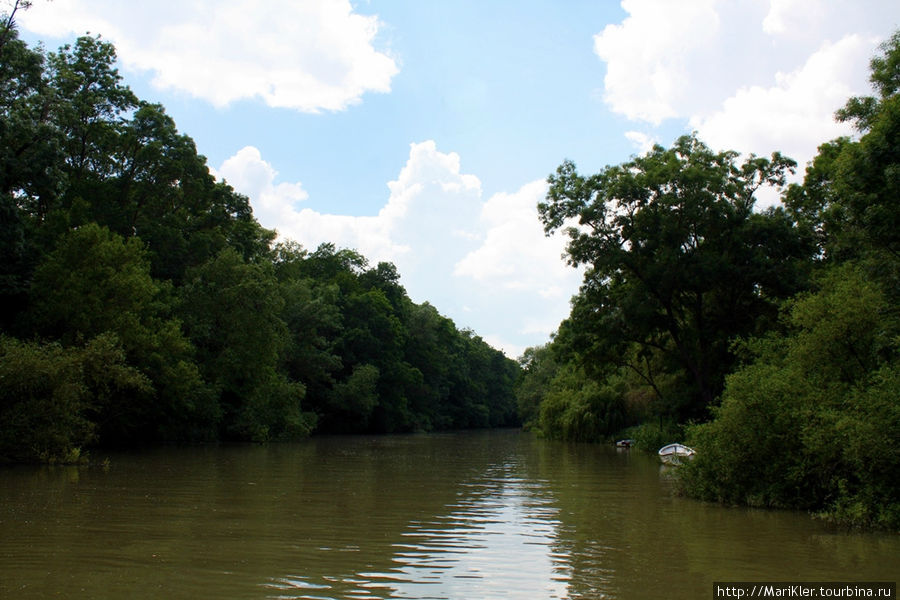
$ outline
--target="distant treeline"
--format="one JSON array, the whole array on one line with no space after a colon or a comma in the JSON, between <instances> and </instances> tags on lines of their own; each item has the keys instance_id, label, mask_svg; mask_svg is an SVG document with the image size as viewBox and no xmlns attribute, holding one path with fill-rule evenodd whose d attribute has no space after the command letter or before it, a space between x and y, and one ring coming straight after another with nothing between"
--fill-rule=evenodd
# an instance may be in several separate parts
<instances>
[{"instance_id":1,"label":"distant treeline","mask_svg":"<svg viewBox=\"0 0 900 600\"><path fill-rule=\"evenodd\" d=\"M255 221L248 199L213 177L191 138L179 133L162 106L140 101L116 73L114 47L98 37L84 37L52 54L23 43L9 19L0 34L0 441L0 460L75 461L86 446L171 441L294 439L315 432L395 432L517 425L514 385L520 367L469 330L460 330L431 305L411 302L392 264L371 265L357 252L324 244L313 252L289 242L274 244L275 234Z\"/></svg>"},{"instance_id":2,"label":"distant treeline","mask_svg":"<svg viewBox=\"0 0 900 600\"><path fill-rule=\"evenodd\" d=\"M587 177L567 161L549 179L549 196L538 208L546 230L568 232L568 260L587 269L570 315L548 345L527 350L521 361L525 373L516 391L520 412L527 425L551 437L572 440L603 440L612 436L631 437L651 452L666 443L686 440L699 454L680 474L687 492L700 498L762 506L798 508L821 513L844 523L900 529L900 96L900 36L897 32L870 63L874 96L851 98L835 117L856 127L859 139L842 138L822 144L802 183L786 186L779 207L755 211L755 194L762 185L783 185L796 163L777 153L768 158L713 151L693 135Z\"/></svg>"}]
</instances>

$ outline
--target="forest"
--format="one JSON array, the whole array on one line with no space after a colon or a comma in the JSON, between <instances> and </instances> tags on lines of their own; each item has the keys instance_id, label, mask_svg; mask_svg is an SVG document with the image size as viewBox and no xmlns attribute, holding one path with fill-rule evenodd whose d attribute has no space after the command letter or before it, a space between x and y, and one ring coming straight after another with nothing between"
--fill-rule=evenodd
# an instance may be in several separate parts
<instances>
[{"instance_id":1,"label":"forest","mask_svg":"<svg viewBox=\"0 0 900 600\"><path fill-rule=\"evenodd\" d=\"M101 38L86 36L50 54L19 39L11 14L0 34L0 306L0 461L78 462L90 448L173 442L292 440L314 433L404 432L519 425L513 387L520 367L471 331L459 328L431 305L411 302L392 263L370 264L359 252L324 244L314 250L278 238L255 220L248 199L214 178L191 138L179 132L161 105L140 101L117 73L115 48Z\"/></svg>"},{"instance_id":2,"label":"forest","mask_svg":"<svg viewBox=\"0 0 900 600\"><path fill-rule=\"evenodd\" d=\"M652 453L664 444L681 440L696 449L697 457L678 471L683 492L701 499L754 506L802 509L846 525L900 529L900 292L900 32L896 32L871 61L872 96L850 98L834 118L853 125L858 135L823 142L800 183L786 184L797 163L777 152L767 158L711 150L694 134L592 175L581 174L570 160L549 177L549 193L538 209L546 231L568 234L567 261L587 269L570 314L547 345L530 349L519 359L524 372L515 392L524 425L549 437L580 442L628 438ZM780 205L764 210L755 208L758 191L766 185L781 189Z\"/></svg>"}]
</instances>

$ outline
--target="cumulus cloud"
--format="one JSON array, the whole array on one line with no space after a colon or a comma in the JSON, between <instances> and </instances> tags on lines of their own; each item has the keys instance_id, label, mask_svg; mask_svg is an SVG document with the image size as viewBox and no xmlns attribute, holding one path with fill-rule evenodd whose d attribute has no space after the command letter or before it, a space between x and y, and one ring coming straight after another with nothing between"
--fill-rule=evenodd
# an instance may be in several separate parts
<instances>
[{"instance_id":1,"label":"cumulus cloud","mask_svg":"<svg viewBox=\"0 0 900 600\"><path fill-rule=\"evenodd\" d=\"M410 145L410 153L396 180L387 183L388 192L386 202L376 216L350 216L321 213L301 206L307 196L301 183L276 183L277 171L264 159L256 148L246 146L212 172L250 198L255 215L263 226L276 229L281 237L295 240L312 249L325 242L359 250L372 262L387 261L394 262L406 279L413 278L410 292L420 296L420 301L427 299L423 283L431 279L442 286L452 270L454 255L475 243L479 236L470 229L476 221L481 202L481 184L476 176L460 172L460 158L457 154L438 152L434 140Z\"/></svg>"},{"instance_id":2,"label":"cumulus cloud","mask_svg":"<svg viewBox=\"0 0 900 600\"><path fill-rule=\"evenodd\" d=\"M269 163L262 159L260 151L252 146L247 146L225 161L218 170L213 170L213 175L228 181L234 188L255 199L254 207L258 218L267 221L278 222L284 214L294 211L298 203L308 198L308 194L303 188L301 183L274 183L278 173Z\"/></svg>"},{"instance_id":3,"label":"cumulus cloud","mask_svg":"<svg viewBox=\"0 0 900 600\"><path fill-rule=\"evenodd\" d=\"M485 202L481 210L480 223L484 231L483 240L480 246L463 257L454 267L454 275L471 278L478 282L486 283L512 290L528 290L546 298L557 297L573 289L573 270L561 268L566 241L563 235L545 236L535 205L546 196L547 186L546 181L538 180L524 186L514 193L498 193Z\"/></svg>"},{"instance_id":4,"label":"cumulus cloud","mask_svg":"<svg viewBox=\"0 0 900 600\"><path fill-rule=\"evenodd\" d=\"M657 137L640 131L626 131L624 135L635 148L639 154L645 154L651 150L659 141Z\"/></svg>"},{"instance_id":5,"label":"cumulus cloud","mask_svg":"<svg viewBox=\"0 0 900 600\"><path fill-rule=\"evenodd\" d=\"M790 33L806 30L811 22L815 24L812 29L821 24L824 14L822 0L770 0L768 12L762 22L762 28L765 33L775 35L786 35Z\"/></svg>"},{"instance_id":6,"label":"cumulus cloud","mask_svg":"<svg viewBox=\"0 0 900 600\"><path fill-rule=\"evenodd\" d=\"M698 0L674 3L663 0L623 0L621 4L628 16L621 23L608 26L594 37L594 52L606 63L607 71L604 81L604 100L612 110L633 120L657 126L667 119L682 119L713 147L767 155L777 149L793 157L802 165L814 156L817 145L834 137L852 133L848 126L834 123L833 114L849 96L868 93L867 77L868 63L880 40L889 36L900 20L900 4L887 0ZM638 146L643 139L631 131L625 135Z\"/></svg>"},{"instance_id":7,"label":"cumulus cloud","mask_svg":"<svg viewBox=\"0 0 900 600\"><path fill-rule=\"evenodd\" d=\"M254 147L244 147L212 172L250 198L255 214L263 226L276 229L282 238L294 239L311 250L324 242L357 249L372 262L389 261L396 264L408 293L415 302L443 300L435 306L463 326L473 327L488 341L511 356L518 356L526 346L544 342L568 313L568 301L579 285L581 276L561 259L565 243L561 236L545 238L535 206L547 191L543 181L532 182L512 193L499 193L483 201L480 179L462 171L459 154L439 152L434 140L411 144L408 158L395 180L388 182L385 203L376 216L360 217L325 214L303 207L302 202L308 197L301 183L277 183L277 172ZM499 334L500 330L515 332L513 337Z\"/></svg>"},{"instance_id":8,"label":"cumulus cloud","mask_svg":"<svg viewBox=\"0 0 900 600\"><path fill-rule=\"evenodd\" d=\"M622 0L622 7L630 15L620 24L611 24L594 37L594 52L607 63L604 98L612 110L633 119L659 124L662 120L678 116L690 91L690 75L693 64L714 39L719 23L714 0L702 0L691 2L672 2L668 0Z\"/></svg>"},{"instance_id":9,"label":"cumulus cloud","mask_svg":"<svg viewBox=\"0 0 900 600\"><path fill-rule=\"evenodd\" d=\"M853 129L847 124L836 122L833 117L835 112L851 96L865 90L866 75L860 68L871 57L876 40L850 34L834 44L827 42L809 57L805 64L792 72L775 72L774 85L742 87L723 102L720 109L710 114L693 116L689 122L711 146L719 148L732 147L742 151L765 155L777 149L797 160L801 166L813 158L817 146L823 142L842 135L850 135Z\"/></svg>"},{"instance_id":10,"label":"cumulus cloud","mask_svg":"<svg viewBox=\"0 0 900 600\"><path fill-rule=\"evenodd\" d=\"M398 73L398 64L388 53L376 49L373 42L381 24L376 16L357 14L349 0L273 0L255 3L248 0L123 2L116 0L55 0L51 3L37 3L19 19L23 27L41 34L57 36L95 32L114 42L125 67L153 72L153 83L160 88L179 90L222 107L240 99L259 98L272 107L289 108L307 112L338 111L358 102L366 92L389 92L392 77Z\"/></svg>"},{"instance_id":11,"label":"cumulus cloud","mask_svg":"<svg viewBox=\"0 0 900 600\"><path fill-rule=\"evenodd\" d=\"M281 238L296 240L313 249L322 243L333 242L339 246L358 249L373 261L386 260L406 252L407 248L394 244L390 239L387 222L376 217L357 217L337 215L325 215L302 206L302 201L309 197L301 182L276 182L278 173L270 163L264 160L259 150L251 145L241 149L218 168L211 168L213 175L224 180L240 193L250 198L255 216L264 227L275 229Z\"/></svg>"}]
</instances>

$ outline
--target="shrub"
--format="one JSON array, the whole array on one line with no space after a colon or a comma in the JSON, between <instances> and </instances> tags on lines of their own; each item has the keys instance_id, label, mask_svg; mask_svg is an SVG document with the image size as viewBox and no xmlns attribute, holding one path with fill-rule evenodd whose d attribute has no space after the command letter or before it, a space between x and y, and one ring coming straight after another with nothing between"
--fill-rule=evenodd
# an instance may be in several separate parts
<instances>
[{"instance_id":1,"label":"shrub","mask_svg":"<svg viewBox=\"0 0 900 600\"><path fill-rule=\"evenodd\" d=\"M627 412L622 392L609 382L599 383L586 377L580 369L569 366L562 370L554 380L541 406L539 422L542 433L548 437L570 441L598 441L607 437L627 424Z\"/></svg>"},{"instance_id":2,"label":"shrub","mask_svg":"<svg viewBox=\"0 0 900 600\"><path fill-rule=\"evenodd\" d=\"M661 421L659 422L647 422L627 428L618 434L619 439L625 438L634 440L634 447L647 452L655 453L663 446L683 439L684 429L677 424L669 421Z\"/></svg>"},{"instance_id":3,"label":"shrub","mask_svg":"<svg viewBox=\"0 0 900 600\"><path fill-rule=\"evenodd\" d=\"M763 506L780 506L813 510L838 521L854 525L900 527L900 427L900 328L881 289L850 265L831 270L822 280L819 291L794 300L787 313L789 332L749 343L756 359L728 378L722 402L711 422L689 428L687 442L697 447L698 457L681 471L686 491L701 498Z\"/></svg>"},{"instance_id":4,"label":"shrub","mask_svg":"<svg viewBox=\"0 0 900 600\"><path fill-rule=\"evenodd\" d=\"M141 374L125 364L123 351L113 333L96 337L83 347L65 348L56 343L46 344L24 342L11 338L0 338L0 456L10 460L50 462L72 462L82 459L81 448L95 441L97 426L91 417L101 405L118 392L143 391L149 384Z\"/></svg>"}]
</instances>

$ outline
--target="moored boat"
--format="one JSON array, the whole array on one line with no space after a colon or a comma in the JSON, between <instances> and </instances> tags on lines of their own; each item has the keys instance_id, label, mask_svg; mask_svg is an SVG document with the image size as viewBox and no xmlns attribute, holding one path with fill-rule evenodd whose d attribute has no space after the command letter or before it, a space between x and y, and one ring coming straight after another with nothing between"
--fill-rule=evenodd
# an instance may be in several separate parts
<instances>
[{"instance_id":1,"label":"moored boat","mask_svg":"<svg viewBox=\"0 0 900 600\"><path fill-rule=\"evenodd\" d=\"M681 464L686 460L692 460L696 454L695 450L679 443L674 443L661 447L658 452L660 459L664 464L671 465L677 465Z\"/></svg>"}]
</instances>

